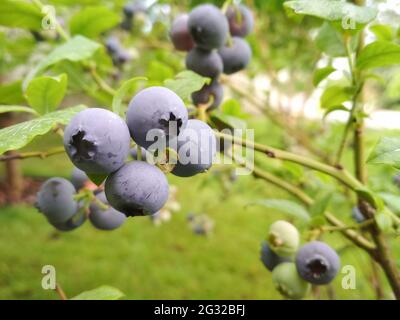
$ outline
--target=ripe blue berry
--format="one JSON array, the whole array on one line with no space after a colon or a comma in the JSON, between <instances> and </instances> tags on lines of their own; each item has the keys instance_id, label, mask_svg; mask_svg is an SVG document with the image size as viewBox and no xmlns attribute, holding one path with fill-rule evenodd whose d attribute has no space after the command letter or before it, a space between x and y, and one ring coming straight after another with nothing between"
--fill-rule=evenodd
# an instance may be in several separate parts
<instances>
[{"instance_id":1,"label":"ripe blue berry","mask_svg":"<svg viewBox=\"0 0 400 320\"><path fill-rule=\"evenodd\" d=\"M252 54L251 48L245 40L241 38L237 37L233 37L231 46L227 45L218 50L223 62L223 72L226 74L232 74L242 70L246 68L250 61Z\"/></svg>"},{"instance_id":2,"label":"ripe blue berry","mask_svg":"<svg viewBox=\"0 0 400 320\"><path fill-rule=\"evenodd\" d=\"M181 133L177 140L178 162L172 171L172 174L182 177L190 177L206 171L212 166L212 162L216 152L216 139L213 130L204 122L196 119L188 121L186 129Z\"/></svg>"},{"instance_id":3,"label":"ripe blue berry","mask_svg":"<svg viewBox=\"0 0 400 320\"><path fill-rule=\"evenodd\" d=\"M93 226L101 230L112 230L116 229L122 225L126 221L126 216L122 213L109 206L104 191L96 195L97 200L109 207L106 209L102 208L98 203L94 202L90 205L90 210L89 219Z\"/></svg>"},{"instance_id":4,"label":"ripe blue berry","mask_svg":"<svg viewBox=\"0 0 400 320\"><path fill-rule=\"evenodd\" d=\"M68 180L61 178L51 178L42 185L37 195L37 199L36 204L40 212L42 212L47 218L47 219L53 223L63 223L65 222L75 215L78 210L78 204L73 198L76 193L74 186Z\"/></svg>"},{"instance_id":5,"label":"ripe blue berry","mask_svg":"<svg viewBox=\"0 0 400 320\"><path fill-rule=\"evenodd\" d=\"M226 15L229 23L230 32L232 36L245 37L253 31L254 25L254 18L252 13L248 7L244 5L237 6L230 6L227 11Z\"/></svg>"},{"instance_id":6,"label":"ripe blue berry","mask_svg":"<svg viewBox=\"0 0 400 320\"><path fill-rule=\"evenodd\" d=\"M89 181L89 179L85 172L75 167L72 172L71 177L71 182L74 186L77 191L83 188L85 184Z\"/></svg>"},{"instance_id":7,"label":"ripe blue berry","mask_svg":"<svg viewBox=\"0 0 400 320\"><path fill-rule=\"evenodd\" d=\"M86 221L86 217L85 213L81 210L77 210L79 211L72 217L68 220L64 222L56 223L49 221L50 224L55 228L60 231L66 232L75 230L76 229L82 225Z\"/></svg>"},{"instance_id":8,"label":"ripe blue berry","mask_svg":"<svg viewBox=\"0 0 400 320\"><path fill-rule=\"evenodd\" d=\"M154 214L162 208L168 199L169 189L168 182L165 176L159 168L142 161L133 161L128 163L107 178L105 185L105 191L106 197L110 205L127 216L141 216Z\"/></svg>"},{"instance_id":9,"label":"ripe blue berry","mask_svg":"<svg viewBox=\"0 0 400 320\"><path fill-rule=\"evenodd\" d=\"M223 62L220 55L215 51L210 51L199 48L193 48L188 54L186 58L186 65L187 69L191 70L202 76L206 77L215 78L223 71Z\"/></svg>"},{"instance_id":10,"label":"ripe blue berry","mask_svg":"<svg viewBox=\"0 0 400 320\"><path fill-rule=\"evenodd\" d=\"M217 80L213 80L208 86L208 84L204 85L202 89L192 94L192 100L195 105L206 104L210 103L211 99L213 99L213 103L209 106L208 110L212 110L218 108L222 101L224 92L223 87Z\"/></svg>"},{"instance_id":11,"label":"ripe blue berry","mask_svg":"<svg viewBox=\"0 0 400 320\"><path fill-rule=\"evenodd\" d=\"M272 280L275 287L277 291L285 297L291 299L302 299L309 293L311 285L305 281L301 278L297 272L295 264L290 262L280 263L273 271L272 274Z\"/></svg>"},{"instance_id":12,"label":"ripe blue berry","mask_svg":"<svg viewBox=\"0 0 400 320\"><path fill-rule=\"evenodd\" d=\"M203 4L195 7L189 15L189 19L188 23L190 32L197 46L206 50L210 50L222 47L226 42L229 30L228 22L226 17L222 13L216 6L209 4Z\"/></svg>"},{"instance_id":13,"label":"ripe blue berry","mask_svg":"<svg viewBox=\"0 0 400 320\"><path fill-rule=\"evenodd\" d=\"M108 53L112 55L116 54L120 49L121 47L120 43L118 38L114 36L109 36L111 37L107 38L106 43L105 43Z\"/></svg>"},{"instance_id":14,"label":"ripe blue berry","mask_svg":"<svg viewBox=\"0 0 400 320\"><path fill-rule=\"evenodd\" d=\"M268 270L272 272L275 267L282 263L291 261L291 259L286 257L281 257L279 256L271 250L266 241L264 241L261 245L261 253L260 258L264 265Z\"/></svg>"},{"instance_id":15,"label":"ripe blue berry","mask_svg":"<svg viewBox=\"0 0 400 320\"><path fill-rule=\"evenodd\" d=\"M340 259L335 250L334 250L328 245L319 241L313 241L303 246L298 252L296 258L296 265L299 275L305 280L313 284L322 285L330 283L336 276L340 267Z\"/></svg>"},{"instance_id":16,"label":"ripe blue berry","mask_svg":"<svg viewBox=\"0 0 400 320\"><path fill-rule=\"evenodd\" d=\"M172 91L163 87L151 87L141 91L133 97L130 102L127 114L127 123L132 137L137 144L147 149L157 140L150 137L145 137L149 134L152 133L160 139L164 140L174 139L186 126L188 118L188 112L181 98Z\"/></svg>"},{"instance_id":17,"label":"ripe blue berry","mask_svg":"<svg viewBox=\"0 0 400 320\"><path fill-rule=\"evenodd\" d=\"M190 51L194 46L194 42L189 30L188 21L190 17L186 14L180 15L173 21L170 32L170 37L174 46L176 50L183 51Z\"/></svg>"},{"instance_id":18,"label":"ripe blue berry","mask_svg":"<svg viewBox=\"0 0 400 320\"><path fill-rule=\"evenodd\" d=\"M65 149L72 162L80 169L88 173L99 174L108 174L117 170L122 166L129 153L130 147L130 137L128 128L125 122L118 116L112 112L104 109L96 108L89 108L75 115L65 130L64 137L64 143Z\"/></svg>"},{"instance_id":19,"label":"ripe blue berry","mask_svg":"<svg viewBox=\"0 0 400 320\"><path fill-rule=\"evenodd\" d=\"M149 152L145 149L143 147L139 147L141 148L141 161L146 161L148 156L150 156ZM130 153L132 157L134 160L138 160L138 146L135 146L135 147L131 149Z\"/></svg>"},{"instance_id":20,"label":"ripe blue berry","mask_svg":"<svg viewBox=\"0 0 400 320\"><path fill-rule=\"evenodd\" d=\"M274 252L280 256L287 257L294 255L298 248L300 241L300 236L298 231L295 226L294 226L288 222L280 220L272 224L270 227L267 240L270 247Z\"/></svg>"}]
</instances>

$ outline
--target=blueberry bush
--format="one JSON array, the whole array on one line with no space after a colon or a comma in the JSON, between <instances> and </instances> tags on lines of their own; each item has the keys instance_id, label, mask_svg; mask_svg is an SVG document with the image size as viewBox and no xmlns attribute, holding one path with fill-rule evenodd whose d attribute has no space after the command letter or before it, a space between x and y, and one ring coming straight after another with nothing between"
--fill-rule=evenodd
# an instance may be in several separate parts
<instances>
[{"instance_id":1,"label":"blueberry bush","mask_svg":"<svg viewBox=\"0 0 400 320\"><path fill-rule=\"evenodd\" d=\"M0 189L0 204L16 205L27 201L26 193L33 195L32 204L61 236L69 232L78 232L87 220L95 228L108 234L148 216L156 225L171 218L171 212L180 212L172 179L190 190L192 182L200 178L208 189L215 180L226 197L219 201L231 202L230 187L243 177L233 169L247 169L253 184L262 180L264 188L281 189L279 196L265 198L261 192L244 200L246 204L240 211L255 207L273 219L259 241L261 247L251 248L261 256L257 263L266 266L265 275L281 296L288 299L319 298L326 287L328 298L335 299L334 281L343 287L347 269L341 258L345 250L353 250L367 257L372 271L361 280L372 284L377 299L400 299L400 234L399 155L400 139L397 132L371 130L366 124L377 108L397 110L400 102L400 8L385 8L380 1L299 0L209 1L147 1L3 0L0 4L0 161L4 163L4 187ZM28 192L21 162L41 158L43 170L59 154L66 155L73 167L69 181L63 175L51 177ZM214 221L206 215L190 213L186 219L195 234L212 237ZM103 286L80 294L74 299L120 299L123 295L118 289ZM308 116L306 102L317 97L320 104L318 118ZM253 133L239 136L234 132L250 129L255 118L262 124ZM56 147L36 142L45 136L55 138ZM253 164L242 159L243 150L254 151ZM329 120L340 114L345 120L339 123ZM67 298L58 283L56 290L62 298ZM189 201L208 201L199 195ZM217 156L230 162L216 163ZM239 257L231 257L233 265Z\"/></svg>"}]
</instances>

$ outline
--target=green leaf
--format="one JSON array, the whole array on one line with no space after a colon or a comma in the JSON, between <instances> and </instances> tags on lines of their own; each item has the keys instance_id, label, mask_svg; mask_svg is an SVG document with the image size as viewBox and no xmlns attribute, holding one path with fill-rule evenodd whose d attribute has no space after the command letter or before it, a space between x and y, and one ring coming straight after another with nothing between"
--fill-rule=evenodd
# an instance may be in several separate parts
<instances>
[{"instance_id":1,"label":"green leaf","mask_svg":"<svg viewBox=\"0 0 400 320\"><path fill-rule=\"evenodd\" d=\"M320 104L321 108L325 109L329 109L332 107L336 107L347 101L351 100L352 96L352 91L354 90L350 87L339 85L333 85L331 86L326 88L322 95L320 99Z\"/></svg>"},{"instance_id":2,"label":"green leaf","mask_svg":"<svg viewBox=\"0 0 400 320\"><path fill-rule=\"evenodd\" d=\"M327 109L324 114L323 118L325 118L331 113L337 111L348 111L346 112L350 111L343 105L340 105L336 106L332 106Z\"/></svg>"},{"instance_id":3,"label":"green leaf","mask_svg":"<svg viewBox=\"0 0 400 320\"><path fill-rule=\"evenodd\" d=\"M33 109L29 107L24 106L10 105L0 105L0 115L1 113L14 112L26 112L31 113L37 115L37 112Z\"/></svg>"},{"instance_id":4,"label":"green leaf","mask_svg":"<svg viewBox=\"0 0 400 320\"><path fill-rule=\"evenodd\" d=\"M375 19L377 15L377 10L374 8L363 6L359 6L346 2L338 0L339 1L333 0L298 0L296 1L288 1L284 3L284 7L292 9L297 14L314 16L329 21L341 21L345 19L351 20L355 23L364 25Z\"/></svg>"},{"instance_id":5,"label":"green leaf","mask_svg":"<svg viewBox=\"0 0 400 320\"><path fill-rule=\"evenodd\" d=\"M198 91L206 84L210 83L210 78L205 78L191 71L187 70L181 72L176 75L174 79L169 79L165 80L164 85L173 91L184 100L190 99L191 93Z\"/></svg>"},{"instance_id":6,"label":"green leaf","mask_svg":"<svg viewBox=\"0 0 400 320\"><path fill-rule=\"evenodd\" d=\"M317 47L323 52L332 57L342 57L347 55L346 51L341 34L329 23L324 23L320 29L318 34L315 40Z\"/></svg>"},{"instance_id":7,"label":"green leaf","mask_svg":"<svg viewBox=\"0 0 400 320\"><path fill-rule=\"evenodd\" d=\"M21 104L25 102L22 89L22 82L20 81L0 85L0 104Z\"/></svg>"},{"instance_id":8,"label":"green leaf","mask_svg":"<svg viewBox=\"0 0 400 320\"><path fill-rule=\"evenodd\" d=\"M376 222L378 226L381 231L386 232L390 231L393 226L393 221L391 217L387 212L383 211L378 213L374 216Z\"/></svg>"},{"instance_id":9,"label":"green leaf","mask_svg":"<svg viewBox=\"0 0 400 320\"><path fill-rule=\"evenodd\" d=\"M7 151L20 149L28 144L37 136L46 134L58 124L68 124L72 117L77 113L85 109L86 107L82 105L77 106L47 114L29 121L23 122L0 130L0 155Z\"/></svg>"},{"instance_id":10,"label":"green leaf","mask_svg":"<svg viewBox=\"0 0 400 320\"><path fill-rule=\"evenodd\" d=\"M218 110L214 110L210 115L211 121L217 126L219 130L226 129L243 129L243 130L247 128L247 123L243 120L240 118L233 116L225 114Z\"/></svg>"},{"instance_id":11,"label":"green leaf","mask_svg":"<svg viewBox=\"0 0 400 320\"><path fill-rule=\"evenodd\" d=\"M333 193L329 190L330 191L324 191L319 194L318 195L310 209L310 213L312 217L320 216L324 214L332 198Z\"/></svg>"},{"instance_id":12,"label":"green leaf","mask_svg":"<svg viewBox=\"0 0 400 320\"><path fill-rule=\"evenodd\" d=\"M377 38L378 41L392 41L394 37L394 33L392 27L388 25L377 24L370 27L370 31L374 33Z\"/></svg>"},{"instance_id":13,"label":"green leaf","mask_svg":"<svg viewBox=\"0 0 400 320\"><path fill-rule=\"evenodd\" d=\"M396 214L400 214L400 196L395 194L384 192L380 192L379 195L390 209L392 209Z\"/></svg>"},{"instance_id":14,"label":"green leaf","mask_svg":"<svg viewBox=\"0 0 400 320\"><path fill-rule=\"evenodd\" d=\"M70 299L73 300L117 300L123 297L124 295L119 289L109 286L101 286L101 287L88 291L83 292L76 296Z\"/></svg>"},{"instance_id":15,"label":"green leaf","mask_svg":"<svg viewBox=\"0 0 400 320\"><path fill-rule=\"evenodd\" d=\"M21 28L38 31L42 29L42 22L43 16L39 9L33 4L25 1L17 0L0 0L0 25L3 26L10 27Z\"/></svg>"},{"instance_id":16,"label":"green leaf","mask_svg":"<svg viewBox=\"0 0 400 320\"><path fill-rule=\"evenodd\" d=\"M105 180L108 176L109 175L97 174L91 174L87 173L87 175L92 182L98 186L100 186Z\"/></svg>"},{"instance_id":17,"label":"green leaf","mask_svg":"<svg viewBox=\"0 0 400 320\"><path fill-rule=\"evenodd\" d=\"M336 69L330 66L319 69L317 69L314 73L313 79L313 83L315 87L319 85L318 84L331 74L336 71Z\"/></svg>"},{"instance_id":18,"label":"green leaf","mask_svg":"<svg viewBox=\"0 0 400 320\"><path fill-rule=\"evenodd\" d=\"M82 61L88 59L93 56L96 51L102 47L99 43L93 41L85 37L78 35L69 40L65 43L56 48L45 58L28 74L23 83L23 88L26 88L28 83L39 73L43 71L52 65L64 60L75 61L73 62Z\"/></svg>"},{"instance_id":19,"label":"green leaf","mask_svg":"<svg viewBox=\"0 0 400 320\"><path fill-rule=\"evenodd\" d=\"M267 208L277 210L282 212L288 215L299 219L307 222L310 221L310 215L304 207L293 201L281 199L262 199L264 200L259 200L249 205L260 205Z\"/></svg>"},{"instance_id":20,"label":"green leaf","mask_svg":"<svg viewBox=\"0 0 400 320\"><path fill-rule=\"evenodd\" d=\"M233 99L228 99L222 104L221 109L221 110L224 114L233 116L239 118L245 119L248 118L248 115L242 111L242 109L241 105L237 100Z\"/></svg>"},{"instance_id":21,"label":"green leaf","mask_svg":"<svg viewBox=\"0 0 400 320\"><path fill-rule=\"evenodd\" d=\"M120 16L116 13L104 6L97 6L95 7L88 7L83 9L79 11L71 18L70 23L70 30L72 35L80 34L90 38L95 37L99 35L103 32L111 29L115 26L120 22Z\"/></svg>"},{"instance_id":22,"label":"green leaf","mask_svg":"<svg viewBox=\"0 0 400 320\"><path fill-rule=\"evenodd\" d=\"M382 67L396 64L400 64L400 45L391 42L385 41L376 41L366 46L360 53L357 59L357 68L362 69L368 69Z\"/></svg>"},{"instance_id":23,"label":"green leaf","mask_svg":"<svg viewBox=\"0 0 400 320\"><path fill-rule=\"evenodd\" d=\"M26 97L31 107L36 110L40 114L45 114L54 111L59 105L64 97L67 87L67 74L62 74L57 77L44 76L36 78L29 82L26 92Z\"/></svg>"},{"instance_id":24,"label":"green leaf","mask_svg":"<svg viewBox=\"0 0 400 320\"><path fill-rule=\"evenodd\" d=\"M144 77L136 77L123 82L123 83L117 91L113 98L112 107L113 112L121 116L124 114L122 104L124 97L129 93L131 93L136 90L136 87L137 81L144 80L142 81L147 81L148 79Z\"/></svg>"},{"instance_id":25,"label":"green leaf","mask_svg":"<svg viewBox=\"0 0 400 320\"><path fill-rule=\"evenodd\" d=\"M371 164L384 164L392 166L400 170L400 137L382 137L374 148L369 157L367 162Z\"/></svg>"}]
</instances>

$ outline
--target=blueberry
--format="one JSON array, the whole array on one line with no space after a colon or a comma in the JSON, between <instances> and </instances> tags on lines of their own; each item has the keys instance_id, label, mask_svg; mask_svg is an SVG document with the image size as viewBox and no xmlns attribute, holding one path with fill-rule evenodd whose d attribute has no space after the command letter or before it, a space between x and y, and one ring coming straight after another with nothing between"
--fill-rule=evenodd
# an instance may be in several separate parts
<instances>
[{"instance_id":1,"label":"blueberry","mask_svg":"<svg viewBox=\"0 0 400 320\"><path fill-rule=\"evenodd\" d=\"M71 182L74 186L77 191L83 188L85 185L89 180L89 179L85 172L75 167L72 172L71 177Z\"/></svg>"},{"instance_id":2,"label":"blueberry","mask_svg":"<svg viewBox=\"0 0 400 320\"><path fill-rule=\"evenodd\" d=\"M174 46L176 50L183 51L190 51L194 46L193 39L189 31L188 23L189 17L187 14L180 15L173 21L170 32L170 37Z\"/></svg>"},{"instance_id":3,"label":"blueberry","mask_svg":"<svg viewBox=\"0 0 400 320\"><path fill-rule=\"evenodd\" d=\"M291 299L302 299L309 293L311 285L305 281L301 278L297 272L295 264L290 262L280 263L273 271L272 274L272 280L275 287L277 291L285 297Z\"/></svg>"},{"instance_id":4,"label":"blueberry","mask_svg":"<svg viewBox=\"0 0 400 320\"><path fill-rule=\"evenodd\" d=\"M76 229L82 225L86 220L86 216L82 210L78 210L78 212L72 217L68 220L64 222L55 223L50 221L49 222L53 227L60 231L66 232L75 230Z\"/></svg>"},{"instance_id":5,"label":"blueberry","mask_svg":"<svg viewBox=\"0 0 400 320\"><path fill-rule=\"evenodd\" d=\"M186 58L186 68L197 73L202 76L206 77L215 78L223 71L223 62L221 56L215 51L210 51L199 48L193 48L188 54Z\"/></svg>"},{"instance_id":6,"label":"blueberry","mask_svg":"<svg viewBox=\"0 0 400 320\"><path fill-rule=\"evenodd\" d=\"M223 72L226 74L232 74L237 72L246 68L250 61L252 54L251 48L245 40L241 38L237 37L232 37L232 44L230 47L229 45L225 46L218 51L222 59L223 63Z\"/></svg>"},{"instance_id":7,"label":"blueberry","mask_svg":"<svg viewBox=\"0 0 400 320\"><path fill-rule=\"evenodd\" d=\"M365 217L364 216L361 212L359 208L356 205L354 208L353 206L352 213L352 217L357 223L361 223L365 221Z\"/></svg>"},{"instance_id":8,"label":"blueberry","mask_svg":"<svg viewBox=\"0 0 400 320\"><path fill-rule=\"evenodd\" d=\"M132 137L137 144L148 149L158 138L145 137L149 134L153 134L160 139L174 139L186 126L188 118L188 112L181 98L172 91L163 87L150 87L141 91L133 97L129 104L127 115L127 123Z\"/></svg>"},{"instance_id":9,"label":"blueberry","mask_svg":"<svg viewBox=\"0 0 400 320\"><path fill-rule=\"evenodd\" d=\"M396 186L400 187L400 175L398 174L399 175L395 175L393 178L393 182Z\"/></svg>"},{"instance_id":10,"label":"blueberry","mask_svg":"<svg viewBox=\"0 0 400 320\"><path fill-rule=\"evenodd\" d=\"M254 18L252 13L248 7L244 5L237 6L230 6L227 11L226 15L229 23L230 32L232 36L244 37L253 31L254 25Z\"/></svg>"},{"instance_id":11,"label":"blueberry","mask_svg":"<svg viewBox=\"0 0 400 320\"><path fill-rule=\"evenodd\" d=\"M194 105L206 104L210 102L210 99L213 99L213 103L209 106L208 110L212 110L218 108L220 105L223 99L224 92L223 87L217 80L213 80L208 86L208 84L204 85L202 89L192 94L192 100Z\"/></svg>"},{"instance_id":12,"label":"blueberry","mask_svg":"<svg viewBox=\"0 0 400 320\"><path fill-rule=\"evenodd\" d=\"M177 141L178 162L172 171L172 174L181 177L190 177L206 171L212 166L212 162L216 152L216 139L213 131L205 122L193 119L188 121L186 129L182 131Z\"/></svg>"},{"instance_id":13,"label":"blueberry","mask_svg":"<svg viewBox=\"0 0 400 320\"><path fill-rule=\"evenodd\" d=\"M105 185L105 194L110 205L127 216L135 216L150 215L155 213L163 207L168 199L169 189L168 182L161 170L154 166L142 161L133 161L125 165L116 172L110 175L107 179Z\"/></svg>"},{"instance_id":14,"label":"blueberry","mask_svg":"<svg viewBox=\"0 0 400 320\"><path fill-rule=\"evenodd\" d=\"M87 173L98 174L108 174L117 170L122 166L129 153L130 147L130 137L128 128L125 122L118 116L112 112L104 109L96 108L89 108L75 115L65 130L64 137L64 145L67 153L74 165Z\"/></svg>"},{"instance_id":15,"label":"blueberry","mask_svg":"<svg viewBox=\"0 0 400 320\"><path fill-rule=\"evenodd\" d=\"M113 55L115 54L120 50L121 46L118 38L114 36L109 36L111 37L108 37L105 44L108 52L109 54Z\"/></svg>"},{"instance_id":16,"label":"blueberry","mask_svg":"<svg viewBox=\"0 0 400 320\"><path fill-rule=\"evenodd\" d=\"M194 40L198 47L209 50L222 47L226 42L229 30L228 22L226 17L222 13L216 6L209 4L203 4L194 8L190 14L188 23L190 32Z\"/></svg>"},{"instance_id":17,"label":"blueberry","mask_svg":"<svg viewBox=\"0 0 400 320\"><path fill-rule=\"evenodd\" d=\"M299 245L300 239L299 233L295 226L285 221L279 220L272 224L270 227L267 240L270 247L274 252L280 256L287 257L294 255L297 250Z\"/></svg>"},{"instance_id":18,"label":"blueberry","mask_svg":"<svg viewBox=\"0 0 400 320\"><path fill-rule=\"evenodd\" d=\"M296 258L296 265L299 275L305 280L313 284L319 285L328 284L334 279L338 272L340 267L340 259L335 250L334 250L328 245L319 241L313 241L303 246L298 252Z\"/></svg>"},{"instance_id":19,"label":"blueberry","mask_svg":"<svg viewBox=\"0 0 400 320\"><path fill-rule=\"evenodd\" d=\"M116 229L122 225L126 221L126 216L122 213L109 206L104 191L96 195L97 200L101 202L109 208L107 209L102 208L98 203L94 202L90 205L90 210L89 219L93 226L101 230L112 230Z\"/></svg>"},{"instance_id":20,"label":"blueberry","mask_svg":"<svg viewBox=\"0 0 400 320\"><path fill-rule=\"evenodd\" d=\"M146 5L141 1L133 1L125 4L125 5L123 8L123 12L125 17L129 19L133 18L135 14L141 12L145 12L146 10Z\"/></svg>"},{"instance_id":21,"label":"blueberry","mask_svg":"<svg viewBox=\"0 0 400 320\"><path fill-rule=\"evenodd\" d=\"M266 241L264 241L261 245L261 254L260 258L264 265L269 271L273 271L274 268L280 264L285 262L289 262L292 260L289 258L285 257L281 257L276 254L271 250Z\"/></svg>"},{"instance_id":22,"label":"blueberry","mask_svg":"<svg viewBox=\"0 0 400 320\"><path fill-rule=\"evenodd\" d=\"M131 60L131 56L129 52L124 49L121 49L113 55L112 60L113 58L113 63L118 66L122 65Z\"/></svg>"},{"instance_id":23,"label":"blueberry","mask_svg":"<svg viewBox=\"0 0 400 320\"><path fill-rule=\"evenodd\" d=\"M132 30L133 24L133 20L126 17L125 17L121 23L120 26L122 29L128 31Z\"/></svg>"},{"instance_id":24,"label":"blueberry","mask_svg":"<svg viewBox=\"0 0 400 320\"><path fill-rule=\"evenodd\" d=\"M78 204L73 198L76 193L76 191L72 183L65 179L61 178L51 178L42 185L37 195L37 199L36 204L38 208L47 218L47 219L53 223L63 223L65 222L75 215L78 210Z\"/></svg>"}]
</instances>

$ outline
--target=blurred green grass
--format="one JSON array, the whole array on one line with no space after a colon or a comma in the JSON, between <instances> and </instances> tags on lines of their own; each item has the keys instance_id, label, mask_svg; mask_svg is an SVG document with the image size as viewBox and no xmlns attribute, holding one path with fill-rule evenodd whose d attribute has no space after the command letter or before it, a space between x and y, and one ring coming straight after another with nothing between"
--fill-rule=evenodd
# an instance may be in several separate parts
<instances>
[{"instance_id":1,"label":"blurred green grass","mask_svg":"<svg viewBox=\"0 0 400 320\"><path fill-rule=\"evenodd\" d=\"M211 173L188 179L170 178L171 184L178 186L178 199L182 207L181 211L174 214L171 222L155 227L148 218L130 218L121 229L111 232L96 231L89 223L70 233L57 233L33 207L17 206L0 209L0 299L59 299L55 292L43 290L41 286L42 277L41 270L44 265L54 265L57 272L57 280L69 297L101 285L110 285L118 288L126 294L126 299L282 299L273 287L270 274L259 261L259 248L270 223L285 216L276 211L255 206L245 206L252 201L263 198L289 198L286 193L262 181L242 176L228 191L222 188L218 180ZM352 264L357 270L357 290L344 290L341 286L342 275L336 278L333 284L337 299L374 299L372 284L367 280L371 273L369 260L360 250L348 246L348 242L338 235L329 235L325 238L335 249L341 249L342 265ZM69 176L72 166L64 154L44 160L34 159L23 161L24 173L31 176ZM186 220L187 212L206 213L215 221L215 230L209 238L194 235ZM281 145L279 130L261 122L251 122L251 126L256 128L256 139L277 146ZM34 142L30 149L44 149L60 143L59 138L45 136ZM333 212L350 222L350 210L348 206L339 203ZM326 287L321 288L321 298L327 298ZM376 136L371 136L371 143L376 142ZM390 174L391 170L384 168Z\"/></svg>"}]
</instances>

